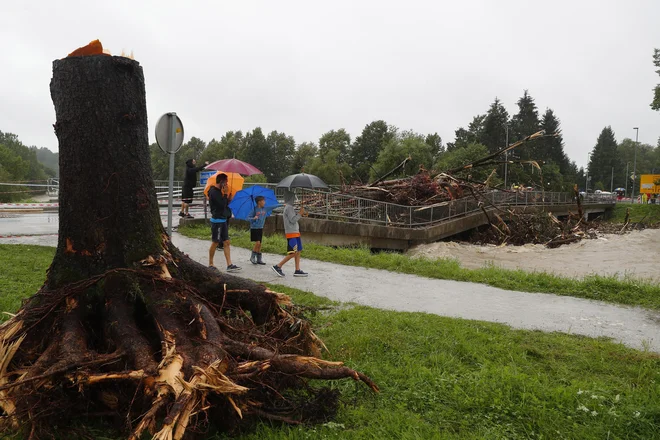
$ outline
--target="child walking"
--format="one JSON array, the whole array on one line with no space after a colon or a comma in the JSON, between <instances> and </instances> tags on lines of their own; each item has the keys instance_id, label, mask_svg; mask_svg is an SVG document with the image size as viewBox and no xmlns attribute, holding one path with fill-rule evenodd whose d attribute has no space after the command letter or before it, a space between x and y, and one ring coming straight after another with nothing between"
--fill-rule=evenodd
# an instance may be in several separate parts
<instances>
[{"instance_id":1,"label":"child walking","mask_svg":"<svg viewBox=\"0 0 660 440\"><path fill-rule=\"evenodd\" d=\"M287 190L285 193L285 206L283 214L284 226L287 243L287 255L279 264L272 266L272 270L280 277L286 276L282 270L282 266L293 258L295 262L295 268L294 277L307 277L309 274L300 269L301 252L303 249L298 221L304 214L304 209L302 208L296 213L294 208L295 196L293 192Z\"/></svg>"},{"instance_id":2,"label":"child walking","mask_svg":"<svg viewBox=\"0 0 660 440\"><path fill-rule=\"evenodd\" d=\"M262 196L256 196L255 201L256 205L249 214L248 217L250 223L251 241L254 242L253 250L250 259L253 264L265 265L266 263L262 260L261 245L263 234L263 229L267 215L267 211L265 207L266 199Z\"/></svg>"}]
</instances>

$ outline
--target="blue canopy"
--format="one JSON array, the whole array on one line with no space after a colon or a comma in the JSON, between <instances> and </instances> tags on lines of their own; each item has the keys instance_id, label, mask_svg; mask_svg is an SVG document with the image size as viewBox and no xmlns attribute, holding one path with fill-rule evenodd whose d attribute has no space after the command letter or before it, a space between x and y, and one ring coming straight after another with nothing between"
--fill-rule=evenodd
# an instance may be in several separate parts
<instances>
[{"instance_id":1,"label":"blue canopy","mask_svg":"<svg viewBox=\"0 0 660 440\"><path fill-rule=\"evenodd\" d=\"M262 195L265 199L265 207L269 216L274 208L280 206L273 190L256 185L254 185L237 192L229 205L235 218L245 220L247 220L250 212L256 205L255 198Z\"/></svg>"}]
</instances>

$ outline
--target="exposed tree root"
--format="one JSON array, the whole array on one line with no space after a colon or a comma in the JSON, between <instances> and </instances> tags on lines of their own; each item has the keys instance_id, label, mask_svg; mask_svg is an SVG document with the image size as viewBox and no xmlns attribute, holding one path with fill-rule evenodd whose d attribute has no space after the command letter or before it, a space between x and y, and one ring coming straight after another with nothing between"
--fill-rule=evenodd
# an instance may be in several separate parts
<instances>
[{"instance_id":1,"label":"exposed tree root","mask_svg":"<svg viewBox=\"0 0 660 440\"><path fill-rule=\"evenodd\" d=\"M93 278L52 291L45 287L26 302L19 313L0 327L0 427L3 431L27 427L31 438L40 438L54 423L93 413L115 413L128 422L123 428L130 440L138 440L146 430L157 440L180 439L210 422L231 430L261 417L295 424L306 420L303 398L336 406L337 399L321 397L328 392L305 385L308 379L331 380L349 378L363 382L376 392L378 386L366 376L337 362L326 361L317 357L323 347L306 320L295 315L289 298L247 280L213 274L172 248L167 268L159 266L163 259L155 258L152 266L143 263L139 269L115 269Z\"/></svg>"}]
</instances>

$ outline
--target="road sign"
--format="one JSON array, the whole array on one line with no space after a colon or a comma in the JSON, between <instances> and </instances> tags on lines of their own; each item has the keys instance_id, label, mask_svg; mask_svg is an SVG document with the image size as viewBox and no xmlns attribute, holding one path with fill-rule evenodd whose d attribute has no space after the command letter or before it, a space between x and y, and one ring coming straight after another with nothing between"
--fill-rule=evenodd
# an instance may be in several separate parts
<instances>
[{"instance_id":1,"label":"road sign","mask_svg":"<svg viewBox=\"0 0 660 440\"><path fill-rule=\"evenodd\" d=\"M179 117L173 112L163 114L157 123L155 133L157 142L160 148L166 153L170 155L169 168L169 189L168 212L168 220L167 233L171 238L172 226L173 192L173 187L175 163L175 154L182 146L184 135L183 125Z\"/></svg>"},{"instance_id":2,"label":"road sign","mask_svg":"<svg viewBox=\"0 0 660 440\"><path fill-rule=\"evenodd\" d=\"M157 143L162 150L166 153L173 154L179 151L182 145L184 136L184 131L182 123L179 117L173 112L169 112L161 116L156 125L155 134Z\"/></svg>"},{"instance_id":3,"label":"road sign","mask_svg":"<svg viewBox=\"0 0 660 440\"><path fill-rule=\"evenodd\" d=\"M214 170L212 171L202 171L200 174L200 185L206 185L207 182L210 177L217 173L218 172Z\"/></svg>"}]
</instances>

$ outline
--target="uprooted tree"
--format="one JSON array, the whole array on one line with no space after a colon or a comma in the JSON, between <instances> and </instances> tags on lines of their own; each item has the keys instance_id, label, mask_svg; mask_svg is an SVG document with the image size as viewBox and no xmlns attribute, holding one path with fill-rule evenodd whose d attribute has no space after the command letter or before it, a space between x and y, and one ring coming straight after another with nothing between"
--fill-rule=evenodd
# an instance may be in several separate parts
<instances>
[{"instance_id":1,"label":"uprooted tree","mask_svg":"<svg viewBox=\"0 0 660 440\"><path fill-rule=\"evenodd\" d=\"M5 431L24 429L35 439L56 423L62 427L78 415L109 414L123 421L128 438L137 439L147 430L157 439L179 439L210 424L227 430L260 417L294 423L333 413L338 399L332 390L307 385L307 379L354 378L377 391L377 386L366 376L338 363L319 359L321 344L307 321L298 316L288 297L245 279L215 273L190 259L172 244L161 223L149 161L144 77L139 63L128 58L96 55L68 57L54 62L51 94L56 112L55 131L59 141L61 180L58 248L42 289L26 301L18 313L0 327L0 428Z\"/></svg>"}]
</instances>

